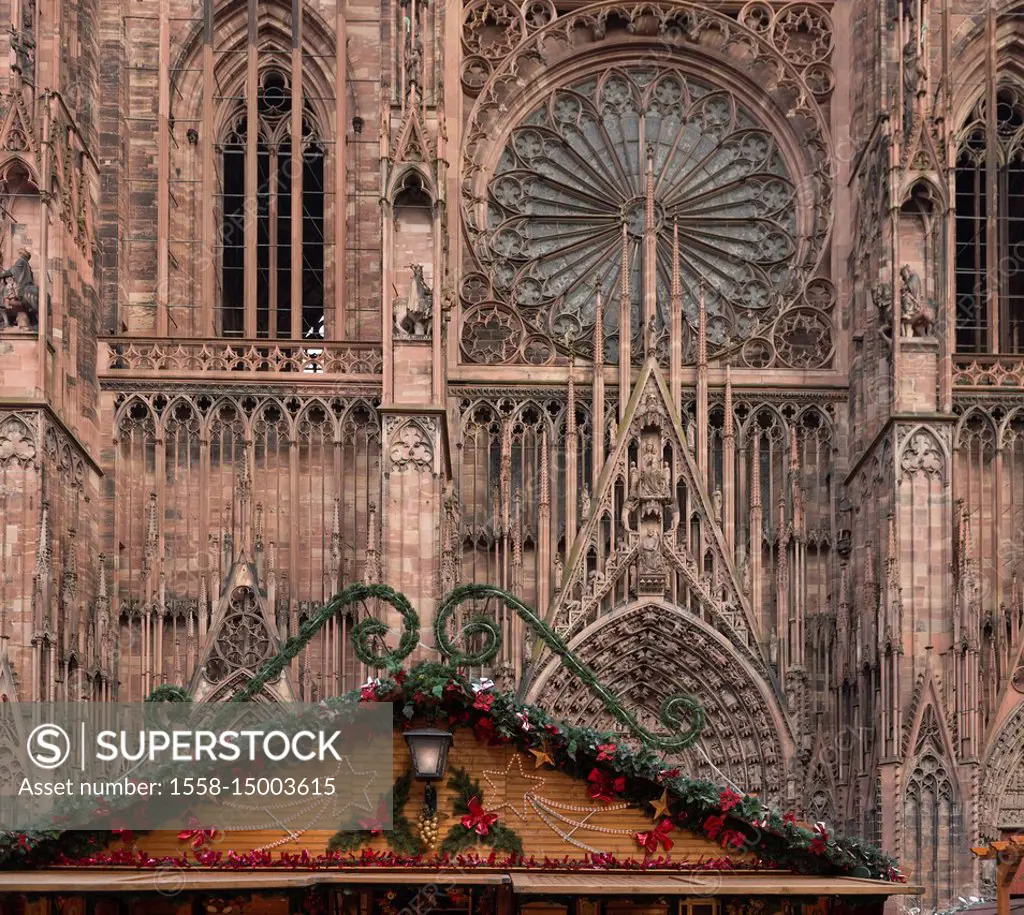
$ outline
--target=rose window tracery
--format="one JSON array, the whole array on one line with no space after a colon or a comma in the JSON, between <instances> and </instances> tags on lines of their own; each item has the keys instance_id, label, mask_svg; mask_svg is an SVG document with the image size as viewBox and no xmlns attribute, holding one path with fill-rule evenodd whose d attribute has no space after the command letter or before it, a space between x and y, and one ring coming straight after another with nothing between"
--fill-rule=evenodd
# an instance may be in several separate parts
<instances>
[{"instance_id":1,"label":"rose window tracery","mask_svg":"<svg viewBox=\"0 0 1024 915\"><path fill-rule=\"evenodd\" d=\"M713 353L736 346L764 331L804 284L795 184L775 138L729 91L710 86L676 68L627 67L585 77L553 90L509 133L487 188L487 216L475 250L488 271L495 300L515 308L530 334L547 336L557 345L590 354L597 288L604 293L606 357L615 362L624 226L633 315L634 358L639 358L641 331L642 240L647 216L646 189L648 156L653 170L653 221L657 235L657 320L662 331L668 325L674 227L678 227L686 352L693 358L700 283L704 282L709 352Z\"/></svg>"}]
</instances>

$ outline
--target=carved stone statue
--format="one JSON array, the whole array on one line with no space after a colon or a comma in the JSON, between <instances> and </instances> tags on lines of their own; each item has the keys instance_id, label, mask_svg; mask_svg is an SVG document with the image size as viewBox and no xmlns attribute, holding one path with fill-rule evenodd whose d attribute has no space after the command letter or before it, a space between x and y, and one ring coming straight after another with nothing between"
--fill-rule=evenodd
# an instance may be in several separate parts
<instances>
[{"instance_id":1,"label":"carved stone statue","mask_svg":"<svg viewBox=\"0 0 1024 915\"><path fill-rule=\"evenodd\" d=\"M642 499L652 499L659 500L668 497L668 483L654 443L649 441L645 446L643 458L643 465L639 474L638 496Z\"/></svg>"},{"instance_id":2,"label":"carved stone statue","mask_svg":"<svg viewBox=\"0 0 1024 915\"><path fill-rule=\"evenodd\" d=\"M22 15L22 28L19 32L12 30L10 43L11 55L11 69L21 74L23 81L34 84L34 74L36 43L34 36L34 22L35 14L34 3L25 3Z\"/></svg>"},{"instance_id":3,"label":"carved stone statue","mask_svg":"<svg viewBox=\"0 0 1024 915\"><path fill-rule=\"evenodd\" d=\"M912 32L903 49L903 116L904 132L909 133L913 127L917 116L918 96L926 91L927 72L922 59L916 30Z\"/></svg>"},{"instance_id":4,"label":"carved stone statue","mask_svg":"<svg viewBox=\"0 0 1024 915\"><path fill-rule=\"evenodd\" d=\"M737 574L742 592L749 595L750 591L750 569L745 545L741 544L738 546L737 567Z\"/></svg>"},{"instance_id":5,"label":"carved stone statue","mask_svg":"<svg viewBox=\"0 0 1024 915\"><path fill-rule=\"evenodd\" d=\"M654 527L648 527L641 536L638 566L641 575L647 573L660 574L664 571L663 559L661 552L661 536Z\"/></svg>"},{"instance_id":6,"label":"carved stone statue","mask_svg":"<svg viewBox=\"0 0 1024 915\"><path fill-rule=\"evenodd\" d=\"M875 284L871 291L872 300L878 311L879 331L882 337L888 341L891 341L893 326L892 301L891 288L884 281Z\"/></svg>"},{"instance_id":7,"label":"carved stone statue","mask_svg":"<svg viewBox=\"0 0 1024 915\"><path fill-rule=\"evenodd\" d=\"M0 273L0 279L3 283L2 291L3 299L2 314L5 328L13 324L21 328L30 328L35 326L38 313L38 290L30 264L31 252L26 246L18 250L18 259L8 268Z\"/></svg>"},{"instance_id":8,"label":"carved stone statue","mask_svg":"<svg viewBox=\"0 0 1024 915\"><path fill-rule=\"evenodd\" d=\"M589 518L591 511L591 494L588 486L584 485L582 489L581 500L581 518L585 521Z\"/></svg>"},{"instance_id":9,"label":"carved stone statue","mask_svg":"<svg viewBox=\"0 0 1024 915\"><path fill-rule=\"evenodd\" d=\"M716 488L712 495L713 516L715 521L721 525L722 518L723 496L721 490L721 489Z\"/></svg>"},{"instance_id":10,"label":"carved stone statue","mask_svg":"<svg viewBox=\"0 0 1024 915\"><path fill-rule=\"evenodd\" d=\"M420 337L429 336L433 307L433 295L424 278L422 264L411 265L412 281L408 294L405 299L396 301L395 316L395 335L406 337Z\"/></svg>"},{"instance_id":11,"label":"carved stone statue","mask_svg":"<svg viewBox=\"0 0 1024 915\"><path fill-rule=\"evenodd\" d=\"M696 427L694 417L689 417L687 421L685 432L687 448L692 453L696 453Z\"/></svg>"},{"instance_id":12,"label":"carved stone statue","mask_svg":"<svg viewBox=\"0 0 1024 915\"><path fill-rule=\"evenodd\" d=\"M933 303L925 300L922 293L922 284L919 276L908 264L904 264L900 269L901 285L900 290L901 336L908 337L931 337L935 318L935 307Z\"/></svg>"},{"instance_id":13,"label":"carved stone statue","mask_svg":"<svg viewBox=\"0 0 1024 915\"><path fill-rule=\"evenodd\" d=\"M406 91L411 94L414 89L418 89L422 84L423 50L422 42L417 38L416 42L409 41L407 35L406 52Z\"/></svg>"}]
</instances>

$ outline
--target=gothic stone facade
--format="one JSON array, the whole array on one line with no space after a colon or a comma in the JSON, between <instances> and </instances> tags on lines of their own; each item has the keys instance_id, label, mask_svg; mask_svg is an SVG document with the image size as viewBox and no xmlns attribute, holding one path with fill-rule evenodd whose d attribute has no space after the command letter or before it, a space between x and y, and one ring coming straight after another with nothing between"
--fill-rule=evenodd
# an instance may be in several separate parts
<instances>
[{"instance_id":1,"label":"gothic stone facade","mask_svg":"<svg viewBox=\"0 0 1024 915\"><path fill-rule=\"evenodd\" d=\"M719 770L743 787L900 854L931 909L978 888L984 877L967 853L973 840L1024 827L1024 275L1017 260L1024 235L1024 7L976 0L602 1L147 0L15 0L0 7L0 41L10 52L0 75L0 253L4 326L0 338L0 687L17 699L138 700L162 683L185 685L200 699L226 696L329 595L352 581L386 581L411 597L427 627L438 598L462 581L498 584L533 604L651 728L663 698L681 690L697 695L709 714L701 743L679 761L692 772ZM509 617L493 676L569 719L609 725L601 708ZM364 681L348 632L368 606L331 624L268 692L271 698L317 699ZM0 747L0 780L18 775Z\"/></svg>"}]
</instances>

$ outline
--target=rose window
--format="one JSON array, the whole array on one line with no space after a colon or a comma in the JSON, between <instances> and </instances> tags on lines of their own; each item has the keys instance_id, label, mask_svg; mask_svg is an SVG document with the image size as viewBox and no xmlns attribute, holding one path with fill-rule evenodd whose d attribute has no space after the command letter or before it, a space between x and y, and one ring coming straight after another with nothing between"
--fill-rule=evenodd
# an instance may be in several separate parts
<instances>
[{"instance_id":1,"label":"rose window","mask_svg":"<svg viewBox=\"0 0 1024 915\"><path fill-rule=\"evenodd\" d=\"M561 347L587 352L593 333L597 287L604 291L607 359L616 360L624 226L636 355L641 349L642 240L647 212L647 161L653 163L653 219L657 233L657 331L665 341L671 290L673 230L678 227L686 352L692 360L700 284L704 281L709 351L716 352L735 346L764 331L801 287L796 191L774 136L730 92L709 86L676 69L613 69L553 90L509 134L488 187L487 218L476 249L488 268L496 298L516 307L528 333L547 336Z\"/></svg>"}]
</instances>

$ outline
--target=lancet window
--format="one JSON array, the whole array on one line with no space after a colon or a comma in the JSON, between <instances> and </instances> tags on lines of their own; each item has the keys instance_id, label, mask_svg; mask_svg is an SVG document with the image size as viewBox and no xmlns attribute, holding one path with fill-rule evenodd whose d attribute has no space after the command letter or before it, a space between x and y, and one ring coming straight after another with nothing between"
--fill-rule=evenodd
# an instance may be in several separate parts
<instances>
[{"instance_id":1,"label":"lancet window","mask_svg":"<svg viewBox=\"0 0 1024 915\"><path fill-rule=\"evenodd\" d=\"M228 121L220 144L221 186L221 290L220 331L224 336L252 338L323 338L324 332L324 149L314 114L304 105L300 118L292 116L293 98L287 73L271 67L261 73L257 89L255 137L250 138L251 106L241 99ZM301 136L296 144L293 133L297 124L301 126ZM297 155L302 163L292 163Z\"/></svg>"},{"instance_id":2,"label":"lancet window","mask_svg":"<svg viewBox=\"0 0 1024 915\"><path fill-rule=\"evenodd\" d=\"M1024 353L1024 273L1018 263L1024 248L1024 87L1004 82L995 95L993 106L988 98L980 100L959 135L956 174L956 344L959 352Z\"/></svg>"}]
</instances>

